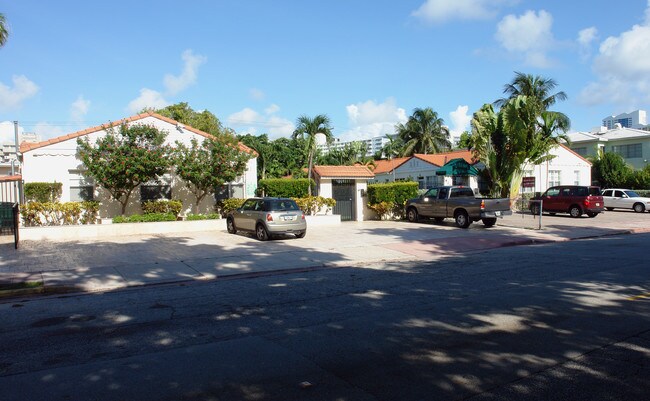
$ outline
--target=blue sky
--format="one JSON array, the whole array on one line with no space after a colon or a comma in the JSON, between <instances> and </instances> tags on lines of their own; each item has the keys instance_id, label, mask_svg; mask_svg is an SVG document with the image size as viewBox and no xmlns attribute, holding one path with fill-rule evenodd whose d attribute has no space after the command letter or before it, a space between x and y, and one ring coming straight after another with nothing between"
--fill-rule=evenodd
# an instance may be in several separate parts
<instances>
[{"instance_id":1,"label":"blue sky","mask_svg":"<svg viewBox=\"0 0 650 401\"><path fill-rule=\"evenodd\" d=\"M432 107L456 134L469 128L470 115L483 105L502 97L503 86L519 71L555 79L570 98L554 106L572 119L572 131L587 131L599 125L604 116L641 109L650 110L650 0L605 1L463 0L307 0L121 1L100 2L90 1L0 0L0 12L5 14L11 35L0 51L0 142L13 142L13 120L17 120L24 132L35 132L45 139L136 114L142 109L187 101L194 110L208 110L239 133L268 134L273 138L290 135L298 115L328 114L336 135L345 141L392 133L394 124L404 121L415 107Z\"/></svg>"}]
</instances>

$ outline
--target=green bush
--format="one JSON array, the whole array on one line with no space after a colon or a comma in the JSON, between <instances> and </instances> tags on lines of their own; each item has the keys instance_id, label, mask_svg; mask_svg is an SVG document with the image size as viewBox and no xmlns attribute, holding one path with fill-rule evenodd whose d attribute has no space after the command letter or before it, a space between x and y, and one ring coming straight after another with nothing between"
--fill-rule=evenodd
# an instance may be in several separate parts
<instances>
[{"instance_id":1,"label":"green bush","mask_svg":"<svg viewBox=\"0 0 650 401\"><path fill-rule=\"evenodd\" d=\"M224 199L217 202L215 208L220 215L225 216L232 211L242 206L245 200L241 198L227 198L229 199Z\"/></svg>"},{"instance_id":2,"label":"green bush","mask_svg":"<svg viewBox=\"0 0 650 401\"><path fill-rule=\"evenodd\" d=\"M381 220L385 219L391 212L395 210L396 206L397 205L393 202L384 201L376 204L368 204L369 208L377 213L380 219Z\"/></svg>"},{"instance_id":3,"label":"green bush","mask_svg":"<svg viewBox=\"0 0 650 401\"><path fill-rule=\"evenodd\" d=\"M179 215L182 208L182 202L175 200L155 200L153 201L147 201L142 203L142 209L144 214L172 214L175 216Z\"/></svg>"},{"instance_id":4,"label":"green bush","mask_svg":"<svg viewBox=\"0 0 650 401\"><path fill-rule=\"evenodd\" d=\"M403 207L403 206L408 199L416 198L418 195L418 183L414 182L395 182L389 183L368 184L368 203L374 205L379 204L382 202L392 202Z\"/></svg>"},{"instance_id":5,"label":"green bush","mask_svg":"<svg viewBox=\"0 0 650 401\"><path fill-rule=\"evenodd\" d=\"M324 207L331 209L335 206L336 202L333 198L326 198L319 196L314 196L310 197L306 197L298 198L292 198L298 205L303 212L308 215L314 215Z\"/></svg>"},{"instance_id":6,"label":"green bush","mask_svg":"<svg viewBox=\"0 0 650 401\"><path fill-rule=\"evenodd\" d=\"M99 203L94 201L88 201L86 202L68 202L64 203L54 202L31 202L22 206L20 212L23 220L23 224L27 227L40 226L74 225L83 224L96 224L98 217Z\"/></svg>"},{"instance_id":7,"label":"green bush","mask_svg":"<svg viewBox=\"0 0 650 401\"><path fill-rule=\"evenodd\" d=\"M263 193L266 196L277 197L300 198L308 196L308 191L310 180L305 178L299 179L264 179L259 181L257 191L257 193L260 197ZM311 180L312 189L315 187L315 182Z\"/></svg>"},{"instance_id":8,"label":"green bush","mask_svg":"<svg viewBox=\"0 0 650 401\"><path fill-rule=\"evenodd\" d=\"M141 215L137 214L129 216L118 216L113 219L113 223L119 224L120 223L129 223L152 222L177 221L176 215L169 213L151 213L147 214L143 214Z\"/></svg>"},{"instance_id":9,"label":"green bush","mask_svg":"<svg viewBox=\"0 0 650 401\"><path fill-rule=\"evenodd\" d=\"M62 192L62 183L32 182L30 183L25 183L24 188L25 198L26 202L37 202L42 203L55 202L59 202Z\"/></svg>"},{"instance_id":10,"label":"green bush","mask_svg":"<svg viewBox=\"0 0 650 401\"><path fill-rule=\"evenodd\" d=\"M207 220L220 219L221 215L217 213L211 213L209 214L189 214L186 216L186 220L188 221Z\"/></svg>"}]
</instances>

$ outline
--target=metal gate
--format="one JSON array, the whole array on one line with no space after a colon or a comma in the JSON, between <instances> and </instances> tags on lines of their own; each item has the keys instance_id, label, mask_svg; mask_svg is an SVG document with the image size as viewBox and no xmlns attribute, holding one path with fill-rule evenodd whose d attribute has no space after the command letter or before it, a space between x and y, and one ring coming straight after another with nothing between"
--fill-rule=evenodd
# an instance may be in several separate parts
<instances>
[{"instance_id":1,"label":"metal gate","mask_svg":"<svg viewBox=\"0 0 650 401\"><path fill-rule=\"evenodd\" d=\"M337 202L333 209L333 213L341 216L341 221L352 221L356 220L356 213L355 180L346 180L332 180L332 187L333 199Z\"/></svg>"}]
</instances>

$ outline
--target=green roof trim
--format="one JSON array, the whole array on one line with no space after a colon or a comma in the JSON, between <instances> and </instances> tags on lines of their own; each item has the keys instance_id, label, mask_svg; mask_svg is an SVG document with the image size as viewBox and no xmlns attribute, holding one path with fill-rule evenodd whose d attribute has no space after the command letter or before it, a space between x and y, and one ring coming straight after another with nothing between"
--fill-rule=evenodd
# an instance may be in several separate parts
<instances>
[{"instance_id":1,"label":"green roof trim","mask_svg":"<svg viewBox=\"0 0 650 401\"><path fill-rule=\"evenodd\" d=\"M436 175L441 176L478 176L478 170L462 158L457 158L451 160L444 165L436 171Z\"/></svg>"}]
</instances>

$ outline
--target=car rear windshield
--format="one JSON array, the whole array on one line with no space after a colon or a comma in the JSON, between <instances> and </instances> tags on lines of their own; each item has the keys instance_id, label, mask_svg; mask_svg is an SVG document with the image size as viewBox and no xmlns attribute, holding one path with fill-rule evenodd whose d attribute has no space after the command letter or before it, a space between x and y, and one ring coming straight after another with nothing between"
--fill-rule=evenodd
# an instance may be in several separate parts
<instances>
[{"instance_id":1,"label":"car rear windshield","mask_svg":"<svg viewBox=\"0 0 650 401\"><path fill-rule=\"evenodd\" d=\"M598 187L589 187L589 195L600 195L600 188Z\"/></svg>"},{"instance_id":2,"label":"car rear windshield","mask_svg":"<svg viewBox=\"0 0 650 401\"><path fill-rule=\"evenodd\" d=\"M466 188L452 188L451 191L450 198L465 197L474 197L474 193L472 189L468 187Z\"/></svg>"},{"instance_id":3,"label":"car rear windshield","mask_svg":"<svg viewBox=\"0 0 650 401\"><path fill-rule=\"evenodd\" d=\"M271 200L269 203L270 211L292 211L299 210L299 208L295 201L288 199L281 199L279 200Z\"/></svg>"}]
</instances>

